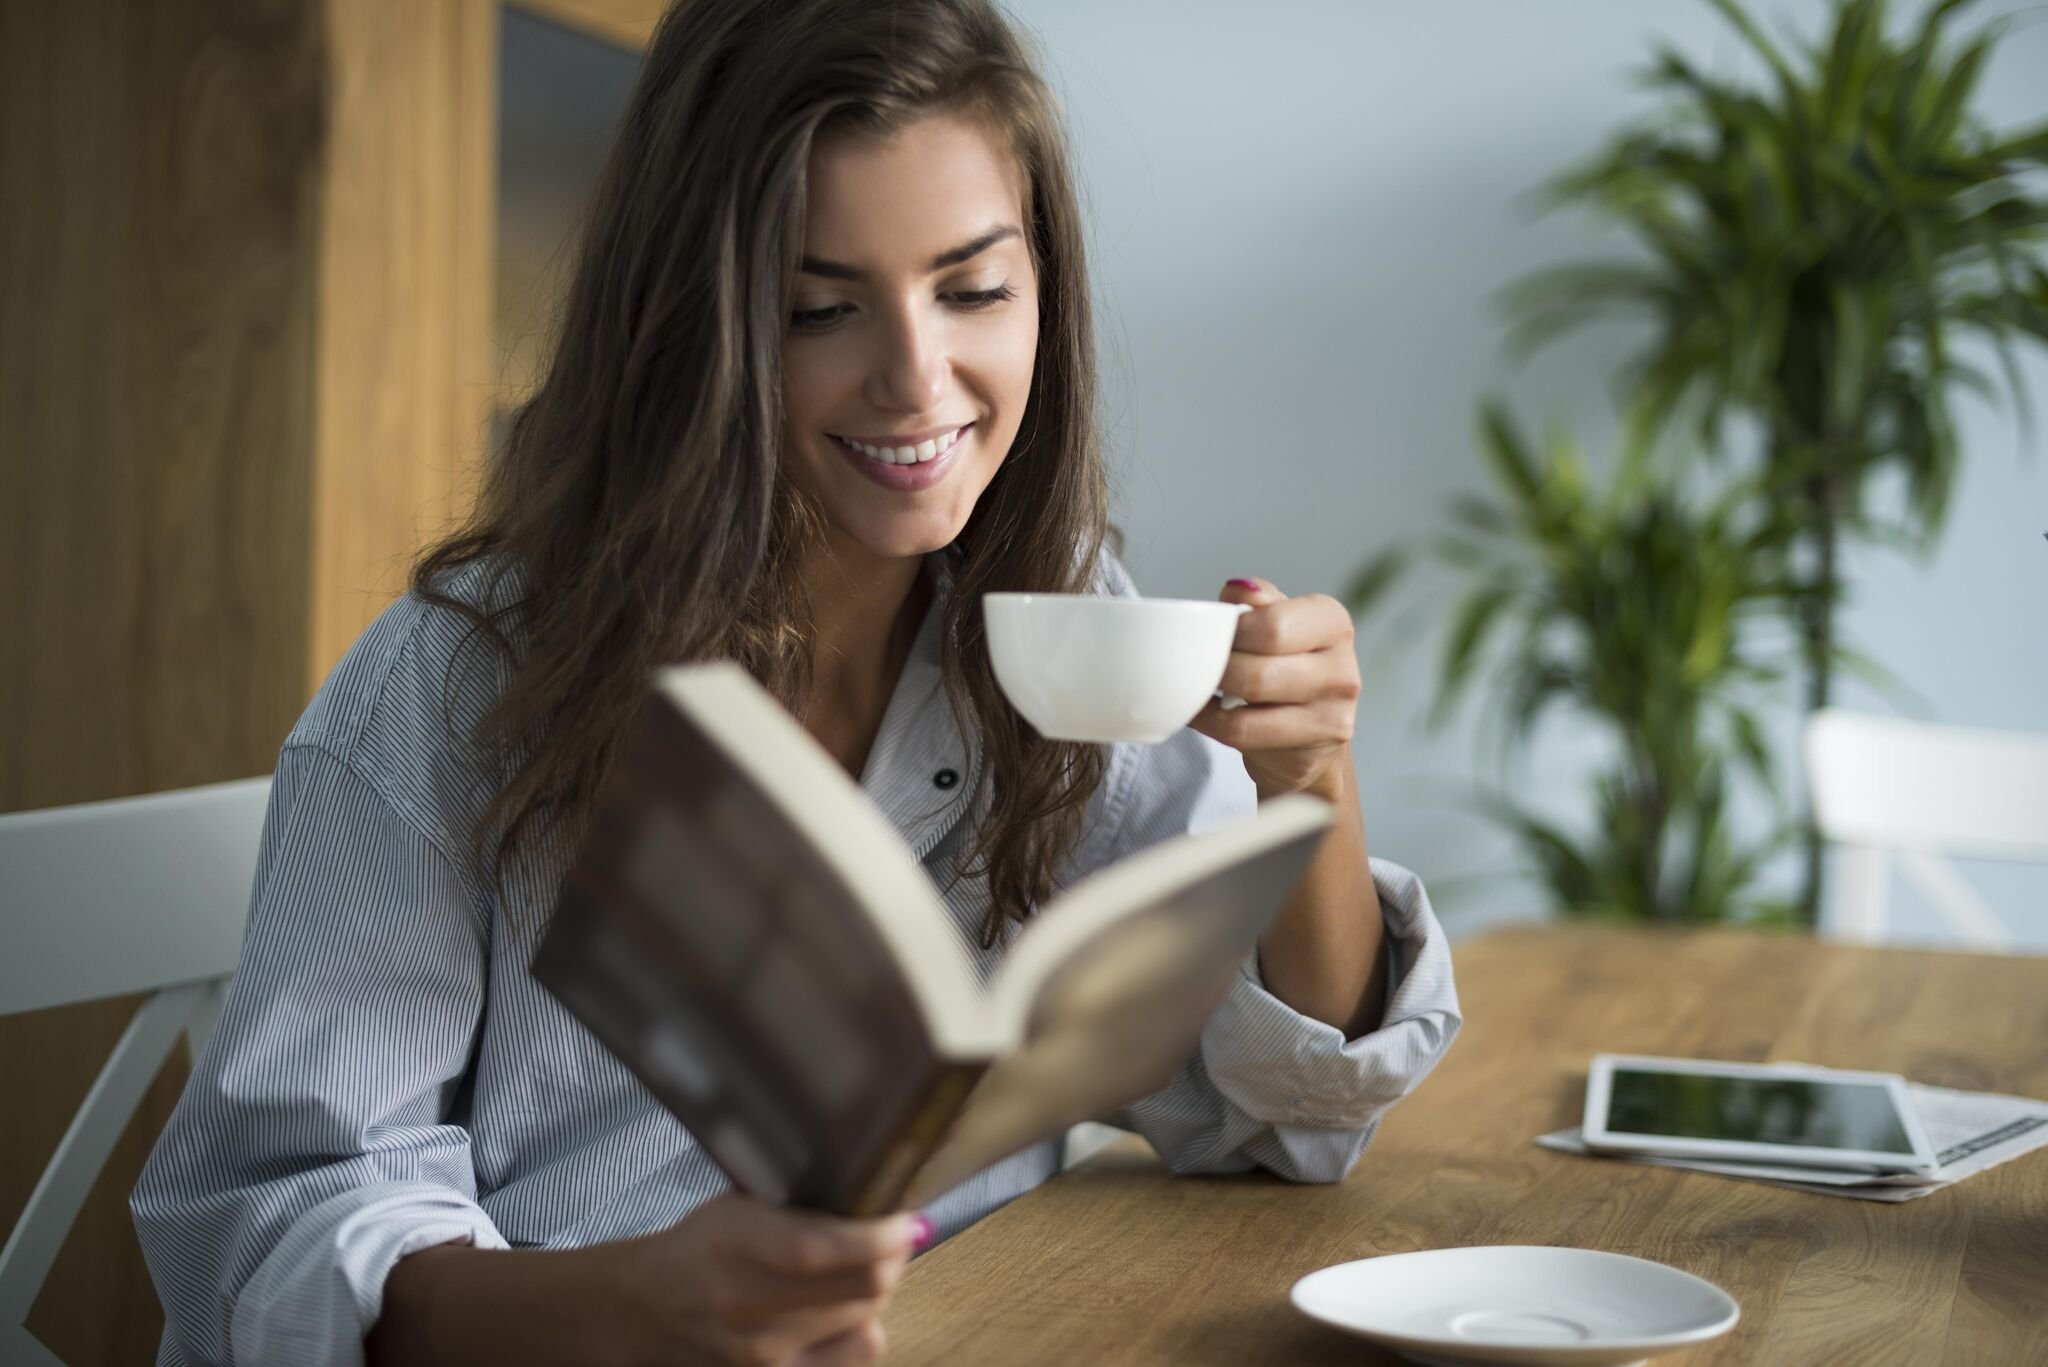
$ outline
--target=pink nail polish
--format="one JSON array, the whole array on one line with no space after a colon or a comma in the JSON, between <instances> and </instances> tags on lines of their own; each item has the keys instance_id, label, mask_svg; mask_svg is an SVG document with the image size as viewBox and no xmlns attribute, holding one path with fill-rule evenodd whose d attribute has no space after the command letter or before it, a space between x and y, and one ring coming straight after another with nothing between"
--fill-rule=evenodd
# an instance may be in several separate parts
<instances>
[{"instance_id":1,"label":"pink nail polish","mask_svg":"<svg viewBox=\"0 0 2048 1367\"><path fill-rule=\"evenodd\" d=\"M913 1215L912 1226L912 1241L914 1249L922 1249L931 1243L936 1230L930 1219L921 1213Z\"/></svg>"},{"instance_id":2,"label":"pink nail polish","mask_svg":"<svg viewBox=\"0 0 2048 1367\"><path fill-rule=\"evenodd\" d=\"M1237 587L1252 591L1257 591L1262 587L1258 582L1243 578L1233 578L1226 582L1228 587Z\"/></svg>"}]
</instances>

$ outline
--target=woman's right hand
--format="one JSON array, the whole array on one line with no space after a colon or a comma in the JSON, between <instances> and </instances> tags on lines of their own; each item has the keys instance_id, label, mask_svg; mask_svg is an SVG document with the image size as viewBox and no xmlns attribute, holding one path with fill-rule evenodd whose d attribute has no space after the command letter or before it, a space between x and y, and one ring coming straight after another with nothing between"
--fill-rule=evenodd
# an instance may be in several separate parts
<instances>
[{"instance_id":1,"label":"woman's right hand","mask_svg":"<svg viewBox=\"0 0 2048 1367\"><path fill-rule=\"evenodd\" d=\"M649 1361L707 1361L761 1367L821 1367L877 1361L885 1345L879 1317L915 1248L930 1237L923 1217L908 1214L868 1220L852 1220L786 1209L738 1193L715 1197L666 1230L612 1246L621 1275L614 1292L627 1297L629 1317Z\"/></svg>"},{"instance_id":2,"label":"woman's right hand","mask_svg":"<svg viewBox=\"0 0 2048 1367\"><path fill-rule=\"evenodd\" d=\"M929 1224L916 1214L858 1221L789 1210L730 1193L711 1200L665 1230L636 1238L566 1249L486 1250L455 1243L431 1247L402 1258L384 1283L382 1310L364 1344L371 1367L519 1367L577 1362L632 1364L743 1364L747 1367L827 1367L876 1361L884 1346L879 1317L913 1252L930 1234Z\"/></svg>"}]
</instances>

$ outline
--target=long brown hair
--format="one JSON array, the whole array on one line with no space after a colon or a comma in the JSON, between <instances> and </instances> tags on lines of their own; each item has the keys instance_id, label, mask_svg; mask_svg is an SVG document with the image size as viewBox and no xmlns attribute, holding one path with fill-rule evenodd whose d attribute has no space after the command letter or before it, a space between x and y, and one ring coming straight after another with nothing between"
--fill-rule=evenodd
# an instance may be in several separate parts
<instances>
[{"instance_id":1,"label":"long brown hair","mask_svg":"<svg viewBox=\"0 0 2048 1367\"><path fill-rule=\"evenodd\" d=\"M735 658L794 712L809 700L812 619L799 569L821 531L820 514L784 479L780 349L803 243L807 165L814 140L843 131L880 135L926 113L956 113L984 121L1013 151L1029 183L1026 232L1039 283L1040 331L1033 380L1016 441L964 528L942 623L944 688L955 717L982 745L981 826L956 873L987 875L992 898L983 943L1045 898L1107 763L1101 747L1043 740L997 691L978 604L986 591L1088 592L1108 529L1106 485L1098 443L1092 325L1078 206L1056 104L1014 29L991 0L679 0L657 28L591 205L546 378L517 413L468 522L415 561L413 593L462 615L503 654L506 682L471 741L494 760L492 794L473 833L473 856L503 897L510 858L547 830L576 841L655 668L680 659ZM447 576L484 561L486 592L453 594Z\"/></svg>"}]
</instances>

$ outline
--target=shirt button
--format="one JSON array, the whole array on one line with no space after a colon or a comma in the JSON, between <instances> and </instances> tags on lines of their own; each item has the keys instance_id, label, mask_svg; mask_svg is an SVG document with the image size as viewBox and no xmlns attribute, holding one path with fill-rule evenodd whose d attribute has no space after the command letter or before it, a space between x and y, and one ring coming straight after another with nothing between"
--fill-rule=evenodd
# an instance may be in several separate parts
<instances>
[{"instance_id":1,"label":"shirt button","mask_svg":"<svg viewBox=\"0 0 2048 1367\"><path fill-rule=\"evenodd\" d=\"M938 789L947 790L953 788L959 781L959 774L953 768L942 768L933 775L933 782Z\"/></svg>"}]
</instances>

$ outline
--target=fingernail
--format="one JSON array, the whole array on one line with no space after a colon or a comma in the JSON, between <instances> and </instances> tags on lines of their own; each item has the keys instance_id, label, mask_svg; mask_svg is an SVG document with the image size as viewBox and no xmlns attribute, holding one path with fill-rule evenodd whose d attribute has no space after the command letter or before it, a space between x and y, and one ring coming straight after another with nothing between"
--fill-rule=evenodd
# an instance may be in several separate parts
<instances>
[{"instance_id":1,"label":"fingernail","mask_svg":"<svg viewBox=\"0 0 2048 1367\"><path fill-rule=\"evenodd\" d=\"M911 1216L912 1248L921 1250L932 1242L936 1229L930 1219L920 1212Z\"/></svg>"},{"instance_id":2,"label":"fingernail","mask_svg":"<svg viewBox=\"0 0 2048 1367\"><path fill-rule=\"evenodd\" d=\"M1258 591L1263 586L1254 580L1243 578L1233 578L1227 581L1227 586L1241 588L1251 591Z\"/></svg>"}]
</instances>

